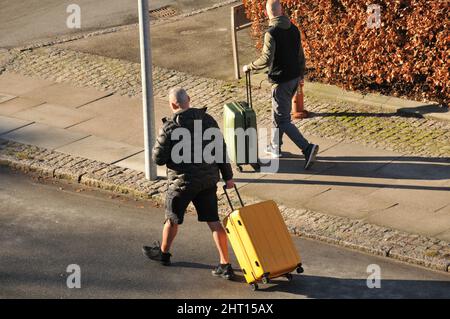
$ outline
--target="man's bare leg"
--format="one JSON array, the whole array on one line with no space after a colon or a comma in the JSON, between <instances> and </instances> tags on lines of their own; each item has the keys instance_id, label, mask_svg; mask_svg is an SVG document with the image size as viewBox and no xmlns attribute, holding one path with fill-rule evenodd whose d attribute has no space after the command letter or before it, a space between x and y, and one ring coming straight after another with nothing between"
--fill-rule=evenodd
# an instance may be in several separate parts
<instances>
[{"instance_id":1,"label":"man's bare leg","mask_svg":"<svg viewBox=\"0 0 450 319\"><path fill-rule=\"evenodd\" d=\"M161 251L164 253L168 253L170 250L172 244L177 234L178 228L178 224L173 223L170 219L167 219L164 225L162 236Z\"/></svg>"},{"instance_id":2,"label":"man's bare leg","mask_svg":"<svg viewBox=\"0 0 450 319\"><path fill-rule=\"evenodd\" d=\"M220 264L228 264L229 262L228 248L227 237L226 233L220 222L208 222L208 225L212 232L213 238L217 248L219 252L220 260Z\"/></svg>"}]
</instances>

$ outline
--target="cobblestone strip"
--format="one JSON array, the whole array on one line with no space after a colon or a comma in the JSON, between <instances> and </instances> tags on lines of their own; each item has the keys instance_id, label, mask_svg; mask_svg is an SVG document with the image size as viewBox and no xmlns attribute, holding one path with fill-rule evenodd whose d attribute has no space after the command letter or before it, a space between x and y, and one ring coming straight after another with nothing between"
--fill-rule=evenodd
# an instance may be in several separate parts
<instances>
[{"instance_id":1,"label":"cobblestone strip","mask_svg":"<svg viewBox=\"0 0 450 319\"><path fill-rule=\"evenodd\" d=\"M450 243L437 239L410 234L342 217L328 215L307 210L295 209L280 205L280 209L291 233L295 235L325 242L350 248L377 255L387 257L437 270L450 272ZM131 196L140 199L150 199L161 205L164 201L164 193L166 189L166 180L160 180L152 182L146 180L143 173L99 162L71 156L64 154L14 142L0 140L0 165L4 165L27 173L31 172L40 176L66 180L97 188ZM224 196L220 193L219 209L223 218L229 209ZM243 197L247 205L258 202L256 198Z\"/></svg>"},{"instance_id":2,"label":"cobblestone strip","mask_svg":"<svg viewBox=\"0 0 450 319\"><path fill-rule=\"evenodd\" d=\"M0 74L1 74L6 70L6 66L11 63L16 56L13 51L8 50L4 49L0 49Z\"/></svg>"},{"instance_id":3,"label":"cobblestone strip","mask_svg":"<svg viewBox=\"0 0 450 319\"><path fill-rule=\"evenodd\" d=\"M380 149L395 151L408 155L446 158L450 158L450 123L431 119L405 117L376 107L359 105L337 100L329 100L312 96L305 96L305 103L312 116L296 123L305 133L338 141L354 142ZM15 53L14 58L5 66L6 70L17 72L29 76L35 76L60 82L67 82L77 86L88 86L103 90L111 90L122 95L135 96L141 94L140 67L138 63L92 55L73 51L53 48L42 48L34 50ZM223 81L196 76L155 66L153 70L155 95L162 98L166 97L169 88L175 86L183 86L188 90L195 105L200 106L208 106L209 112L221 119L223 103L230 101L246 99L243 83ZM270 126L270 95L267 89L254 88L254 106L257 112L260 125Z\"/></svg>"}]
</instances>

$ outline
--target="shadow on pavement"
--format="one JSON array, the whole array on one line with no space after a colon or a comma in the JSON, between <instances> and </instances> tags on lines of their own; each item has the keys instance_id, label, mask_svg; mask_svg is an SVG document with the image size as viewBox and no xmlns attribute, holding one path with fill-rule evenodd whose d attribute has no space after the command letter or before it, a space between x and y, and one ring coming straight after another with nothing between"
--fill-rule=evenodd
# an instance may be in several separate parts
<instances>
[{"instance_id":1,"label":"shadow on pavement","mask_svg":"<svg viewBox=\"0 0 450 319\"><path fill-rule=\"evenodd\" d=\"M190 268L201 269L206 269L213 270L215 266L192 262L174 262L171 265L171 267Z\"/></svg>"},{"instance_id":2,"label":"shadow on pavement","mask_svg":"<svg viewBox=\"0 0 450 319\"><path fill-rule=\"evenodd\" d=\"M450 298L450 283L446 281L412 280L407 280L381 279L381 288L368 288L366 279L347 279L328 277L305 275L293 275L293 281L287 283L287 280L279 279L273 280L273 284L266 285L259 285L259 290L261 293L272 292L286 292L304 296L308 298L318 298L322 299L333 298L350 298L354 299L363 298Z\"/></svg>"},{"instance_id":3,"label":"shadow on pavement","mask_svg":"<svg viewBox=\"0 0 450 319\"><path fill-rule=\"evenodd\" d=\"M450 282L446 281L414 280L401 280L389 279L381 280L381 288L368 289L366 279L347 279L330 277L292 274L294 279L290 282L282 277L272 279L270 283L266 285L258 282L259 288L258 292L264 298L265 293L283 292L311 298L325 299L334 298L349 298L353 299L362 298L450 298ZM187 262L176 262L171 265L177 267L203 269L213 269L213 266L199 263ZM235 270L235 278L231 281L243 284L241 289L250 289L250 288L240 270ZM448 291L447 296L444 294Z\"/></svg>"},{"instance_id":4,"label":"shadow on pavement","mask_svg":"<svg viewBox=\"0 0 450 319\"><path fill-rule=\"evenodd\" d=\"M365 187L382 188L399 189L420 190L443 191L450 191L450 187L440 186L435 186L407 185L395 184L367 183L346 182L330 181L305 180L295 179L290 180L268 179L249 179L237 178L236 182L242 183L259 184L281 184L304 185L320 185L335 186L358 187Z\"/></svg>"},{"instance_id":5,"label":"shadow on pavement","mask_svg":"<svg viewBox=\"0 0 450 319\"><path fill-rule=\"evenodd\" d=\"M317 161L311 169L305 171L303 167L305 157L290 153L283 153L284 157L279 160L279 167L276 173L303 175L324 175L356 177L363 177L387 179L426 180L443 180L450 179L450 158L444 158L407 157L371 156L318 156ZM266 167L271 164L264 164Z\"/></svg>"},{"instance_id":6,"label":"shadow on pavement","mask_svg":"<svg viewBox=\"0 0 450 319\"><path fill-rule=\"evenodd\" d=\"M308 117L310 118L321 117L390 117L399 116L408 117L404 114L400 114L397 112L388 113L374 112L373 113L369 112L324 112L320 113L312 112L308 112ZM414 114L413 114L409 116L414 116Z\"/></svg>"},{"instance_id":7,"label":"shadow on pavement","mask_svg":"<svg viewBox=\"0 0 450 319\"><path fill-rule=\"evenodd\" d=\"M401 157L379 156L318 156L317 161L310 170L304 170L304 157L293 153L283 152L283 158L279 158L279 168L272 173L270 166L275 164L261 164L264 178L236 178L236 182L254 184L316 185L383 188L421 190L450 191L450 185L446 186L445 181L450 179L450 158ZM337 180L333 178L327 180L325 176L357 178L363 178L367 180L355 181ZM414 185L409 182L401 185L401 180L418 182ZM420 185L421 181L435 182L433 184ZM278 174L290 174L288 178ZM264 172L264 165L269 170ZM378 180L371 183L371 178ZM386 183L379 181L385 179ZM315 176L320 178L315 180Z\"/></svg>"},{"instance_id":8,"label":"shadow on pavement","mask_svg":"<svg viewBox=\"0 0 450 319\"><path fill-rule=\"evenodd\" d=\"M411 114L418 117L423 117L422 115L428 114L431 113L447 113L449 112L449 108L445 106L441 106L434 104L430 104L432 105L426 105L415 107L407 107L398 109L397 112L403 115L406 113Z\"/></svg>"},{"instance_id":9,"label":"shadow on pavement","mask_svg":"<svg viewBox=\"0 0 450 319\"><path fill-rule=\"evenodd\" d=\"M368 289L366 279L348 279L318 276L293 274L293 280L289 282L282 277L276 278L266 285L259 283L259 289L257 293L261 293L263 298L265 293L282 292L313 298L325 299L330 298L349 298L353 299L362 298L405 298L406 295L409 298L450 298L450 282L446 281L412 280L399 280L389 279L381 280L381 288ZM176 262L172 266L181 267L203 269L212 269L212 266L199 263L183 262ZM242 283L243 285L242 289L250 288L241 272L235 269L236 273L233 282ZM448 296L444 296L446 291L448 291Z\"/></svg>"},{"instance_id":10,"label":"shadow on pavement","mask_svg":"<svg viewBox=\"0 0 450 319\"><path fill-rule=\"evenodd\" d=\"M408 107L400 108L395 112L386 113L380 112L325 112L319 113L313 112L309 112L309 118L320 117L382 117L384 118L397 116L406 117L412 117L423 118L423 114L424 115L431 113L448 113L448 107L433 104L414 107Z\"/></svg>"}]
</instances>

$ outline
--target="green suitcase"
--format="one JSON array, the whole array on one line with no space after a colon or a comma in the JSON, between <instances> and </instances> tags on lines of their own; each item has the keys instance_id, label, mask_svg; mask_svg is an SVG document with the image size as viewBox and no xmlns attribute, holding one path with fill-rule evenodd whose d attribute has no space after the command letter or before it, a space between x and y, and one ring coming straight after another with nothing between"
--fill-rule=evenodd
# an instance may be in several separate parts
<instances>
[{"instance_id":1,"label":"green suitcase","mask_svg":"<svg viewBox=\"0 0 450 319\"><path fill-rule=\"evenodd\" d=\"M224 137L227 147L229 158L236 164L239 171L243 172L242 165L251 165L255 171L260 171L260 166L258 156L258 146L257 125L256 114L252 107L251 84L249 71L246 74L246 80L247 102L233 102L225 104L223 117L224 125Z\"/></svg>"}]
</instances>

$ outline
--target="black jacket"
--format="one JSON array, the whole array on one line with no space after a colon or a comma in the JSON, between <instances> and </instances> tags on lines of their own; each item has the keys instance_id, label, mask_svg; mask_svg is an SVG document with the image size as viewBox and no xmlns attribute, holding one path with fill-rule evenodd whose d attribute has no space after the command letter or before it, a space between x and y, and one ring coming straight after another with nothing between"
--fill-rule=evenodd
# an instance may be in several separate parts
<instances>
[{"instance_id":1,"label":"black jacket","mask_svg":"<svg viewBox=\"0 0 450 319\"><path fill-rule=\"evenodd\" d=\"M268 75L270 80L274 83L283 83L300 77L301 73L301 67L299 62L299 58L301 42L300 33L297 27L293 24L287 29L277 26L272 26L267 32L275 39L276 47L272 63L269 67L269 71Z\"/></svg>"},{"instance_id":2,"label":"black jacket","mask_svg":"<svg viewBox=\"0 0 450 319\"><path fill-rule=\"evenodd\" d=\"M194 152L199 146L199 140L201 144L202 155L206 146L212 141L206 140L202 137L195 139L194 134L194 121L197 120L201 123L202 133L209 128L219 128L217 123L213 117L206 113L206 108L190 108L176 113L172 119L163 118L163 125L160 129L152 154L153 159L157 165L167 165L168 187L169 191L178 191L201 190L215 186L220 179L219 172L220 171L225 181L232 179L233 175L232 169L226 157L226 147L222 134L216 138L221 138L223 145L223 152L224 158L218 158L217 155L214 162L208 163L203 159L194 161ZM188 130L191 138L189 142L190 148L190 154L184 154L180 150L183 144L176 145L184 140L177 135L183 136L183 128ZM173 160L171 155L174 147L178 147L173 151L177 154L181 154L183 158L189 158L188 161ZM182 129L177 132L178 128Z\"/></svg>"},{"instance_id":3,"label":"black jacket","mask_svg":"<svg viewBox=\"0 0 450 319\"><path fill-rule=\"evenodd\" d=\"M261 70L267 67L269 68L269 80L273 83L282 83L297 78L303 79L305 70L305 57L301 41L300 32L296 26L292 24L289 18L283 15L271 19L269 23L270 29L264 34L264 45L260 57L247 67L251 70Z\"/></svg>"}]
</instances>

